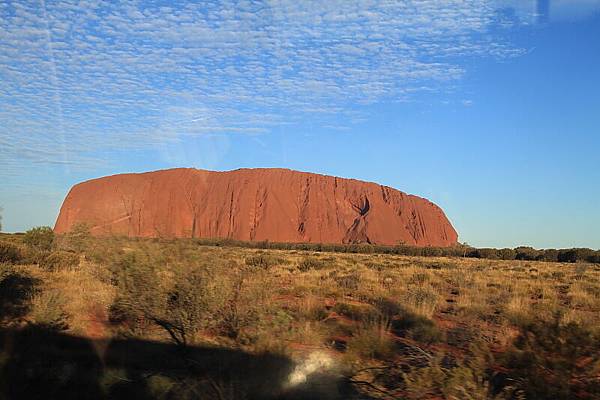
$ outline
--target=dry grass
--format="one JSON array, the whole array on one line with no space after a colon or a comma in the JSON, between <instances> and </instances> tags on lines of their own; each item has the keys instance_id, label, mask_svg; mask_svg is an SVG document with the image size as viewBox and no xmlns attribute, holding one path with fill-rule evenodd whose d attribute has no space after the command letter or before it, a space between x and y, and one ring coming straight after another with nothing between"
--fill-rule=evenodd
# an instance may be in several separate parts
<instances>
[{"instance_id":1,"label":"dry grass","mask_svg":"<svg viewBox=\"0 0 600 400\"><path fill-rule=\"evenodd\" d=\"M496 312L498 324L540 316L549 317L559 312L568 321L578 320L594 331L600 324L600 267L592 265L585 267L579 265L541 262L407 257L407 256L321 253L307 251L263 250L195 246L191 244L169 244L171 250L166 250L164 244L147 241L134 241L118 244L113 241L107 253L114 254L140 253L157 266L157 277L164 283L172 279L173 271L189 263L202 267L210 265L218 269L244 268L245 274L244 287L245 301L258 307L268 304L295 308L299 320L318 321L327 317L323 302L328 298L340 302L349 300L369 304L384 297L397 302L412 313L434 320L441 318L485 320ZM79 267L55 271L44 271L34 266L30 267L31 271L43 280L46 288L61 292L66 298L66 308L72 319L70 326L77 333L85 332L91 314L105 313L115 297L116 289L111 283L110 269L121 268L110 259L91 261L87 258ZM113 263L112 268L104 263Z\"/></svg>"},{"instance_id":2,"label":"dry grass","mask_svg":"<svg viewBox=\"0 0 600 400\"><path fill-rule=\"evenodd\" d=\"M25 267L34 276L40 278L43 283L41 289L42 293L50 293L50 296L60 296L62 309L68 317L69 331L74 334L95 337L99 337L109 335L107 322L108 310L114 299L116 291L113 286L99 278L104 272L99 272L105 268L88 262L82 262L78 269L59 270L53 272L44 270L35 266ZM35 303L34 311L39 306Z\"/></svg>"},{"instance_id":3,"label":"dry grass","mask_svg":"<svg viewBox=\"0 0 600 400\"><path fill-rule=\"evenodd\" d=\"M35 296L29 320L37 324L64 318L69 333L93 337L110 337L120 331L108 322L111 308L123 287L119 282L125 278L128 271L142 265L150 271L160 290L150 296L170 295L179 282L194 270L207 271L202 302L202 319L194 330L193 341L242 348L251 352L269 352L294 356L310 350L319 349L339 354L339 362L370 364L402 359L396 343L419 347L432 354L443 348L455 357L462 357L475 338L501 352L509 348L523 327L537 321L550 323L557 318L561 327L572 323L596 335L600 335L600 266L592 265L454 258L428 258L373 254L344 254L294 250L262 250L227 247L200 246L190 241L163 242L146 240L99 239L90 245L76 268L49 270L31 264L17 267L41 280L41 293ZM139 335L147 339L169 341L167 333L147 324ZM441 374L439 379L445 378L446 367L423 372Z\"/></svg>"}]
</instances>

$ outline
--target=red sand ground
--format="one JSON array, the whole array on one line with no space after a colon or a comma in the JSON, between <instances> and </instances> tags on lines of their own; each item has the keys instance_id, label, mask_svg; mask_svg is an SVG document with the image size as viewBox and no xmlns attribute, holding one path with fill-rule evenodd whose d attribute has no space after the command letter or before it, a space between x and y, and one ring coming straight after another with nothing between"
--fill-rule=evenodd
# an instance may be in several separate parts
<instances>
[{"instance_id":1,"label":"red sand ground","mask_svg":"<svg viewBox=\"0 0 600 400\"><path fill-rule=\"evenodd\" d=\"M122 174L92 180L75 185L63 203L55 228L56 233L68 232L76 223L85 222L92 227L91 232L96 235L116 234L138 237L168 237L229 238L248 241L335 243L365 243L395 245L400 243L422 246L449 246L457 243L457 234L441 209L428 200L373 183L281 169L245 169L223 172L189 169L171 169L140 174Z\"/></svg>"}]
</instances>

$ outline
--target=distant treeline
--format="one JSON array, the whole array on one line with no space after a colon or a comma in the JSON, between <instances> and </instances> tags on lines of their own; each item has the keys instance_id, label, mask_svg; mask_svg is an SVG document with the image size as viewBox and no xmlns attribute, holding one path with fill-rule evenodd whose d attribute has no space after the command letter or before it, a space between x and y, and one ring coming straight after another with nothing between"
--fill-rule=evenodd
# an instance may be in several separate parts
<instances>
[{"instance_id":1,"label":"distant treeline","mask_svg":"<svg viewBox=\"0 0 600 400\"><path fill-rule=\"evenodd\" d=\"M600 263L600 250L594 250L587 248L555 249L538 249L523 246L515 248L476 248L463 243L450 247L421 247L406 245L387 246L364 243L358 244L291 243L263 241L244 241L221 238L172 239L166 238L124 238L124 240L149 240L158 241L191 240L199 245L214 246L226 246L261 249L288 250L325 252L372 254L383 254L430 257L462 257L497 260L518 260L575 263L579 262ZM26 237L32 233L42 229L51 233L51 227L39 227L33 229L25 234L21 233L10 234L0 233L0 238L9 240L13 238L18 240ZM88 232L79 232L75 236L86 236L90 237Z\"/></svg>"},{"instance_id":2,"label":"distant treeline","mask_svg":"<svg viewBox=\"0 0 600 400\"><path fill-rule=\"evenodd\" d=\"M501 249L489 248L476 248L461 244L450 247L421 247L404 245L390 246L366 244L333 244L311 243L286 243L263 241L254 242L229 239L193 239L199 244L217 246L232 246L248 248L286 250L300 250L307 251L372 254L373 253L412 256L435 257L463 257L498 260L520 260L573 263L578 262L600 263L600 250L594 250L586 248L558 249L537 249L530 247L505 248Z\"/></svg>"}]
</instances>

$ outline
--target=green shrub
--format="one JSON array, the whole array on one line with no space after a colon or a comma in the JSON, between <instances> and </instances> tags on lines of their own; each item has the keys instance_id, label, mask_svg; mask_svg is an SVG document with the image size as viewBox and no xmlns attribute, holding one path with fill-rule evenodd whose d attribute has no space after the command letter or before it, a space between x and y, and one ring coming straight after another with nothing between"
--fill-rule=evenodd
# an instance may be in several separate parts
<instances>
[{"instance_id":1,"label":"green shrub","mask_svg":"<svg viewBox=\"0 0 600 400\"><path fill-rule=\"evenodd\" d=\"M13 244L8 242L0 241L0 263L18 263L22 258L22 254L20 248Z\"/></svg>"},{"instance_id":2,"label":"green shrub","mask_svg":"<svg viewBox=\"0 0 600 400\"><path fill-rule=\"evenodd\" d=\"M50 253L42 257L39 262L39 266L50 271L67 270L75 268L79 266L79 255L71 252L63 251L58 250Z\"/></svg>"},{"instance_id":3,"label":"green shrub","mask_svg":"<svg viewBox=\"0 0 600 400\"><path fill-rule=\"evenodd\" d=\"M23 242L28 246L33 249L43 251L51 251L54 241L54 233L51 227L45 226L36 227L27 231L23 238Z\"/></svg>"}]
</instances>

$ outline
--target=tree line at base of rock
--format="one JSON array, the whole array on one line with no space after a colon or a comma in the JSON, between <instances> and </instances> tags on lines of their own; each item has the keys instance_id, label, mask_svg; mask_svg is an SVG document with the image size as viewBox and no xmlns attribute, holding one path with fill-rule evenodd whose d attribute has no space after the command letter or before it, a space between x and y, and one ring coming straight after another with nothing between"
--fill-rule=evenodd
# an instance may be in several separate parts
<instances>
[{"instance_id":1,"label":"tree line at base of rock","mask_svg":"<svg viewBox=\"0 0 600 400\"><path fill-rule=\"evenodd\" d=\"M142 238L129 238L135 240L169 241L176 240L191 240L199 245L218 246L229 246L246 248L307 251L370 254L384 254L429 257L460 257L499 260L513 260L536 261L571 263L583 262L592 263L600 263L600 251L587 248L555 249L538 249L522 246L514 248L477 248L464 244L459 244L449 247L422 247L400 244L395 246L381 245L366 243L340 244L310 243L290 243L263 241L244 241L222 238L173 239L163 238L146 239ZM48 227L36 227L26 232L23 239L26 244L36 247L46 247L55 239L52 229ZM68 235L77 238L90 235L85 226L81 225Z\"/></svg>"},{"instance_id":2,"label":"tree line at base of rock","mask_svg":"<svg viewBox=\"0 0 600 400\"><path fill-rule=\"evenodd\" d=\"M448 247L422 247L406 245L387 246L366 243L344 244L298 243L286 243L263 241L256 242L242 241L230 239L194 239L199 245L230 246L262 249L293 250L369 254L385 254L430 257L462 257L501 260L516 260L573 263L577 262L600 263L600 250L594 250L587 248L555 249L537 249L530 247L504 248L500 249L492 248L477 248L464 244Z\"/></svg>"}]
</instances>

